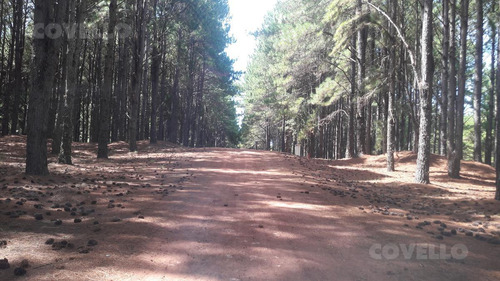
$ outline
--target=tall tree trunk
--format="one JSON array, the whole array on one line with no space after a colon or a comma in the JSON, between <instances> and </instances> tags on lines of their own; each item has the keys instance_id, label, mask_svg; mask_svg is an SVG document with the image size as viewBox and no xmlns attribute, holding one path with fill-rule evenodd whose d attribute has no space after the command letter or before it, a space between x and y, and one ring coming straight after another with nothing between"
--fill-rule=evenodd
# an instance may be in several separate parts
<instances>
[{"instance_id":1,"label":"tall tree trunk","mask_svg":"<svg viewBox=\"0 0 500 281\"><path fill-rule=\"evenodd\" d=\"M79 30L77 27L75 34L66 34L66 40L68 40L67 49L67 77L65 82L64 105L62 112L62 127L61 150L58 158L59 163L68 164L72 164L73 121L73 111L74 101L76 90L76 86L78 75L78 71L80 52ZM80 1L74 0L68 0L68 24L81 24L84 1Z\"/></svg>"},{"instance_id":2,"label":"tall tree trunk","mask_svg":"<svg viewBox=\"0 0 500 281\"><path fill-rule=\"evenodd\" d=\"M119 54L119 73L122 73L124 75L117 75L117 88L115 92L117 96L117 102L119 106L114 118L117 123L117 139L121 141L126 141L127 125L127 113L127 102L128 90L127 84L128 82L127 77L129 72L128 55L128 45L129 40L121 38L119 46L120 51Z\"/></svg>"},{"instance_id":3,"label":"tall tree trunk","mask_svg":"<svg viewBox=\"0 0 500 281\"><path fill-rule=\"evenodd\" d=\"M67 70L68 62L67 64L68 56L67 57L68 40L63 40L61 49L60 68L60 74L57 81L57 93L56 91L57 99L57 105L55 125L53 133L53 137L51 154L55 155L59 155L61 150L62 130L62 123L65 98L65 92L66 88L65 84L67 80ZM65 1L66 6L70 2Z\"/></svg>"},{"instance_id":4,"label":"tall tree trunk","mask_svg":"<svg viewBox=\"0 0 500 281\"><path fill-rule=\"evenodd\" d=\"M132 79L130 95L130 109L129 132L129 150L133 152L137 151L137 135L139 111L139 103L141 88L141 84L143 72L143 63L145 48L144 44L145 26L144 20L145 18L145 12L147 5L147 0L137 0L136 8L135 37L133 56L134 58L133 74Z\"/></svg>"},{"instance_id":5,"label":"tall tree trunk","mask_svg":"<svg viewBox=\"0 0 500 281\"><path fill-rule=\"evenodd\" d=\"M456 136L456 116L457 108L456 110L457 94L457 80L456 76L457 72L456 65L457 65L456 48L456 44L457 42L455 38L456 34L456 0L452 0L451 5L451 22L450 39L451 37L450 46L449 80L448 115L447 121L448 125L447 146L448 174L451 178L459 178L460 160L458 156Z\"/></svg>"},{"instance_id":6,"label":"tall tree trunk","mask_svg":"<svg viewBox=\"0 0 500 281\"><path fill-rule=\"evenodd\" d=\"M157 136L157 114L158 100L157 102L159 83L159 71L161 60L158 45L159 44L158 27L156 15L157 13L157 6L158 0L153 1L153 33L154 39L152 43L151 74L151 90L152 88L151 97L151 116L150 141L151 144L156 144L158 139Z\"/></svg>"},{"instance_id":7,"label":"tall tree trunk","mask_svg":"<svg viewBox=\"0 0 500 281\"><path fill-rule=\"evenodd\" d=\"M464 120L464 111L466 87L467 55L467 46L468 24L468 20L469 0L461 0L460 40L460 57L458 79L458 88L456 120L456 133L457 159L454 161L458 162L453 166L459 170L454 172L459 178L460 170L460 162L463 158L463 142Z\"/></svg>"},{"instance_id":8,"label":"tall tree trunk","mask_svg":"<svg viewBox=\"0 0 500 281\"><path fill-rule=\"evenodd\" d=\"M1 98L5 97L4 93L6 92L5 85L6 73L4 65L5 57L5 45L7 40L6 39L6 26L4 14L5 14L5 5L4 1L0 1L0 43L1 41L0 50L0 98ZM1 114L2 112L2 131L3 131L5 116L5 112L3 108L2 108ZM2 98L2 102L4 101Z\"/></svg>"},{"instance_id":9,"label":"tall tree trunk","mask_svg":"<svg viewBox=\"0 0 500 281\"><path fill-rule=\"evenodd\" d=\"M497 79L496 88L496 113L497 111L496 120L496 177L496 190L495 199L500 201L500 113L500 73L500 41L497 45L497 56L496 81ZM497 34L500 34L500 19L497 22Z\"/></svg>"},{"instance_id":10,"label":"tall tree trunk","mask_svg":"<svg viewBox=\"0 0 500 281\"><path fill-rule=\"evenodd\" d=\"M149 110L150 106L149 97L149 87L150 83L148 82L149 76L148 78L148 73L150 68L143 66L142 87L141 104L142 104L141 108L139 128L139 140L143 140L149 137L149 124L150 126L149 120L150 114L151 114ZM150 46L148 42L148 37L145 33L145 51L144 62L147 63L149 62L150 51L149 50Z\"/></svg>"},{"instance_id":11,"label":"tall tree trunk","mask_svg":"<svg viewBox=\"0 0 500 281\"><path fill-rule=\"evenodd\" d=\"M100 109L100 124L98 140L98 145L97 158L101 158L108 159L108 145L110 133L111 107L110 107L113 89L113 71L115 38L115 29L117 21L117 0L111 0L109 7L109 19L107 45L105 60L104 72L103 91L101 92Z\"/></svg>"},{"instance_id":12,"label":"tall tree trunk","mask_svg":"<svg viewBox=\"0 0 500 281\"><path fill-rule=\"evenodd\" d=\"M91 97L90 122L89 132L90 138L90 142L95 143L98 141L99 130L100 124L100 111L99 113L100 96L102 88L102 53L103 39L99 37L95 42L95 55L93 69L93 73ZM99 32L103 32L103 28L99 27Z\"/></svg>"},{"instance_id":13,"label":"tall tree trunk","mask_svg":"<svg viewBox=\"0 0 500 281\"><path fill-rule=\"evenodd\" d=\"M85 70L88 46L88 38L85 38L83 45L83 52L78 72L79 72L79 75L77 83L76 94L74 104L73 124L74 131L73 136L73 140L76 142L86 142L82 137L81 131L82 109L82 95L85 87L82 87Z\"/></svg>"},{"instance_id":14,"label":"tall tree trunk","mask_svg":"<svg viewBox=\"0 0 500 281\"><path fill-rule=\"evenodd\" d=\"M205 90L205 81L206 71L207 64L206 59L204 56L201 70L201 74L199 80L200 85L199 88L197 95L196 108L197 115L197 119L196 123L197 123L195 130L194 129L196 140L196 147L202 147L203 145L202 134L202 126L204 117L203 98Z\"/></svg>"},{"instance_id":15,"label":"tall tree trunk","mask_svg":"<svg viewBox=\"0 0 500 281\"><path fill-rule=\"evenodd\" d=\"M413 119L413 152L418 153L419 146L420 128L420 117L419 115L420 111L419 90L418 92L419 84L418 86L419 74L413 74L418 77L412 77L414 82L411 84L415 84L409 90L413 98L413 99L410 103L410 108L412 109ZM421 47L418 37L421 32L421 21L418 20L421 15L422 2L420 2L415 4L415 17L417 20L415 40L414 47L414 53L419 55ZM418 68L418 64L416 61L415 63Z\"/></svg>"},{"instance_id":16,"label":"tall tree trunk","mask_svg":"<svg viewBox=\"0 0 500 281\"><path fill-rule=\"evenodd\" d=\"M190 46L188 68L188 77L187 86L186 101L183 124L182 129L182 143L185 147L189 146L189 141L190 131L192 119L192 112L194 91L196 62L196 55L194 38L190 38Z\"/></svg>"},{"instance_id":17,"label":"tall tree trunk","mask_svg":"<svg viewBox=\"0 0 500 281\"><path fill-rule=\"evenodd\" d=\"M156 144L158 140L157 132L158 132L157 118L158 102L158 97L159 79L158 74L159 70L159 63L155 63L153 58L153 62L151 68L151 83L152 88L151 107L151 116L150 141L151 144ZM155 54L155 52L153 49L153 57ZM156 55L158 55L157 51Z\"/></svg>"},{"instance_id":18,"label":"tall tree trunk","mask_svg":"<svg viewBox=\"0 0 500 281\"><path fill-rule=\"evenodd\" d=\"M356 117L355 112L355 107L354 102L356 94L356 82L355 84L356 76L356 36L352 36L350 50L351 48L350 79L351 85L350 94L347 101L348 107L348 115L347 141L346 158L351 158L355 157L355 119Z\"/></svg>"},{"instance_id":19,"label":"tall tree trunk","mask_svg":"<svg viewBox=\"0 0 500 281\"><path fill-rule=\"evenodd\" d=\"M389 24L389 29L393 36L390 40L389 51L389 65L390 77L388 98L387 121L387 170L390 172L394 171L395 167L394 158L394 139L395 113L394 104L396 85L396 47L394 37L394 28ZM389 7L391 7L391 17L394 22L396 20L397 12L397 0L395 1L389 1Z\"/></svg>"},{"instance_id":20,"label":"tall tree trunk","mask_svg":"<svg viewBox=\"0 0 500 281\"><path fill-rule=\"evenodd\" d=\"M359 28L357 35L357 71L358 69L357 82L358 95L357 104L357 143L358 155L362 155L366 153L365 148L366 127L365 118L366 115L365 110L365 105L366 103L364 95L364 82L366 66L366 28ZM357 0L356 14L359 16L363 13L362 6L362 0Z\"/></svg>"},{"instance_id":21,"label":"tall tree trunk","mask_svg":"<svg viewBox=\"0 0 500 281\"><path fill-rule=\"evenodd\" d=\"M13 0L15 1L11 1L11 8L14 15L13 17L13 21L10 25L10 40L8 56L7 63L7 79L6 84L8 89L5 93L3 98L2 109L3 113L2 126L2 130L1 134L4 136L9 134L9 129L11 113L12 97L16 94L12 90L13 85L15 81L14 66L14 58L16 51L16 40L18 36L19 32L19 27L17 22L16 1L18 0Z\"/></svg>"},{"instance_id":22,"label":"tall tree trunk","mask_svg":"<svg viewBox=\"0 0 500 281\"><path fill-rule=\"evenodd\" d=\"M486 129L485 152L485 164L492 165L492 157L494 149L493 140L493 135L495 112L495 70L496 48L496 28L492 23L491 28L491 60L490 81L491 85L489 93L488 110L487 124ZM495 2L493 0L491 8L493 12L495 9Z\"/></svg>"},{"instance_id":23,"label":"tall tree trunk","mask_svg":"<svg viewBox=\"0 0 500 281\"><path fill-rule=\"evenodd\" d=\"M483 0L476 0L477 19L476 22L475 55L475 63L474 86L473 109L474 107L474 161L482 162L482 152L481 143L482 139L481 132L481 106L482 98L483 58Z\"/></svg>"},{"instance_id":24,"label":"tall tree trunk","mask_svg":"<svg viewBox=\"0 0 500 281\"><path fill-rule=\"evenodd\" d=\"M114 72L113 89L114 87L113 95L111 99L112 110L111 117L112 115L111 130L111 136L110 143L117 142L120 128L122 122L121 117L121 110L122 108L120 96L122 90L121 87L121 81L118 76L125 75L122 71L121 56L121 49L122 39L118 37L115 41L115 53ZM122 75L115 75L119 73Z\"/></svg>"},{"instance_id":25,"label":"tall tree trunk","mask_svg":"<svg viewBox=\"0 0 500 281\"><path fill-rule=\"evenodd\" d=\"M365 135L364 150L365 154L370 155L372 154L372 117L373 119L372 112L372 104L373 100L372 97L367 97L365 101ZM369 44L368 42L365 43L368 49L366 52L369 54L368 62L365 58L365 63L369 66L374 66L376 57L375 52L375 31L371 28L367 27L365 30L365 36L367 41L370 36ZM370 8L367 8L368 12L370 11ZM367 67L365 65L365 70Z\"/></svg>"},{"instance_id":26,"label":"tall tree trunk","mask_svg":"<svg viewBox=\"0 0 500 281\"><path fill-rule=\"evenodd\" d=\"M441 134L440 139L440 148L439 150L441 155L446 155L447 151L447 136L448 124L447 120L448 114L449 77L449 58L450 36L449 8L449 0L442 0L443 5L442 9L443 25L442 57L441 78L441 101L440 130Z\"/></svg>"},{"instance_id":27,"label":"tall tree trunk","mask_svg":"<svg viewBox=\"0 0 500 281\"><path fill-rule=\"evenodd\" d=\"M177 53L174 78L173 85L171 89L171 115L168 123L168 133L169 141L173 143L178 143L179 119L179 83L181 67L182 39L182 31L179 27L178 33L177 44Z\"/></svg>"},{"instance_id":28,"label":"tall tree trunk","mask_svg":"<svg viewBox=\"0 0 500 281\"><path fill-rule=\"evenodd\" d=\"M429 175L430 161L430 153L432 102L432 86L434 69L433 52L433 16L432 12L433 8L433 0L423 0L423 7L422 28L421 49L421 77L419 82L420 98L420 124L419 147L417 162L417 167L415 179L417 183L421 183L426 184L430 183Z\"/></svg>"},{"instance_id":29,"label":"tall tree trunk","mask_svg":"<svg viewBox=\"0 0 500 281\"><path fill-rule=\"evenodd\" d=\"M159 119L158 138L163 141L166 140L165 137L165 122L164 118L166 113L164 112L166 107L165 108L167 89L167 71L164 69L161 74L160 100L160 104L158 108L159 115ZM165 55L166 43L162 41L161 50L161 60L164 67L165 69L166 63L166 53Z\"/></svg>"},{"instance_id":30,"label":"tall tree trunk","mask_svg":"<svg viewBox=\"0 0 500 281\"><path fill-rule=\"evenodd\" d=\"M19 115L19 109L21 97L23 94L23 83L22 70L24 49L25 27L24 6L24 0L16 0L15 9L15 16L14 14L16 31L15 46L14 50L15 52L15 66L13 76L14 82L13 93L14 99L11 110L11 135L17 134Z\"/></svg>"},{"instance_id":31,"label":"tall tree trunk","mask_svg":"<svg viewBox=\"0 0 500 281\"><path fill-rule=\"evenodd\" d=\"M32 88L29 95L28 115L27 120L26 174L33 175L48 175L47 156L47 133L48 111L47 111L49 99L52 92L53 84L53 78L56 72L58 53L57 39L56 41L45 36L43 29L47 24L55 22L60 24L62 22L56 20L54 8L55 4L55 0L34 0L34 23L37 28L34 29L33 51L34 55L33 63Z\"/></svg>"}]
</instances>

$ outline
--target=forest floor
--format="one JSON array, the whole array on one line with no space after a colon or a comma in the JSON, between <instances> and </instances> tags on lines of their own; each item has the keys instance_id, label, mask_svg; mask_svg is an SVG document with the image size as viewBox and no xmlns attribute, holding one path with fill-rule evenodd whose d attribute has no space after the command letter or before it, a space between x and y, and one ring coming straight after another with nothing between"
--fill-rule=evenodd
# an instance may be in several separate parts
<instances>
[{"instance_id":1,"label":"forest floor","mask_svg":"<svg viewBox=\"0 0 500 281\"><path fill-rule=\"evenodd\" d=\"M311 160L273 152L226 149L186 149L163 143L151 146L144 142L139 143L139 153L128 153L126 143L112 143L110 160L95 160L96 146L91 144L74 144L74 166L57 165L55 156L50 159L50 177L24 176L25 137L0 137L0 280L172 280L500 280L500 204L494 201L494 171L491 167L470 162L463 163L463 179L451 180L445 174L446 159L436 156L432 158L431 185L412 184L416 156L408 151L396 154L396 173L385 172L385 156L368 156L357 159L335 161ZM25 266L26 274L16 278L14 270Z\"/></svg>"}]
</instances>

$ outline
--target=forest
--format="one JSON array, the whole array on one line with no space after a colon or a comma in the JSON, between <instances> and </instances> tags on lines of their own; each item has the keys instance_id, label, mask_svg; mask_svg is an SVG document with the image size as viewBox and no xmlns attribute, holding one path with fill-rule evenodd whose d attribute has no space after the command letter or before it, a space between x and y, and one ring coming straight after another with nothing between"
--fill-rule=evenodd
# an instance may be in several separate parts
<instances>
[{"instance_id":1,"label":"forest","mask_svg":"<svg viewBox=\"0 0 500 281\"><path fill-rule=\"evenodd\" d=\"M429 183L429 157L431 153L446 156L448 160L448 175L453 178L460 178L460 160L472 160L492 165L499 156L499 131L500 82L499 6L498 1L479 0L425 1L370 1L356 0L312 1L291 0L280 2L256 35L260 42L248 69L244 84L246 112L242 130L243 143L247 146L293 153L299 143L297 154L326 159L338 159L369 155L387 154L387 170L394 171L394 151L418 151L416 182ZM500 188L495 197L500 201Z\"/></svg>"},{"instance_id":2,"label":"forest","mask_svg":"<svg viewBox=\"0 0 500 281\"><path fill-rule=\"evenodd\" d=\"M164 139L187 146L235 146L239 140L233 96L238 92L233 82L238 76L224 50L231 41L227 20L229 9L226 1L161 1L157 0L125 1L100 1L88 0L50 1L2 0L0 8L0 53L1 132L3 136L10 134L28 134L27 174L47 174L47 153L58 155L60 163L72 164L71 142L99 142L98 157L108 158L108 142L129 141L131 151L137 150L136 141L148 139L152 144ZM50 151L45 148L47 138L53 139Z\"/></svg>"},{"instance_id":3,"label":"forest","mask_svg":"<svg viewBox=\"0 0 500 281\"><path fill-rule=\"evenodd\" d=\"M199 280L213 281L224 280L499 280L500 223L500 2L494 0L11 0L0 0L0 280Z\"/></svg>"},{"instance_id":4,"label":"forest","mask_svg":"<svg viewBox=\"0 0 500 281\"><path fill-rule=\"evenodd\" d=\"M240 74L232 69L233 62L224 51L230 42L227 3L223 1L127 1L115 2L80 0L35 3L19 0L1 2L1 78L1 134L28 134L27 173L47 174L45 141L53 138L50 153L59 156L59 162L71 164L71 142L99 142L98 157L106 159L108 142L129 141L131 151L136 151L136 140L164 140L192 147L216 146L223 147L238 146L241 133L242 146L292 153L297 147L302 155L328 159L352 158L360 155L387 154L387 169L394 170L394 151L410 150L419 153L416 182L429 183L429 157L431 153L448 156L448 176L458 178L462 158L494 165L498 141L497 116L499 80L498 7L496 1L353 1L281 1L255 34L259 42L243 83L237 84ZM243 92L245 114L241 131L238 127L234 97Z\"/></svg>"},{"instance_id":5,"label":"forest","mask_svg":"<svg viewBox=\"0 0 500 281\"><path fill-rule=\"evenodd\" d=\"M428 160L431 153L447 156L449 177L459 178L461 159L495 165L499 131L497 119L500 69L498 35L498 3L492 0L428 1L307 1L297 0L281 1L267 17L262 28L254 34L259 42L242 83L236 83L241 75L233 70L233 62L224 51L233 39L228 34L229 9L226 1L95 1L87 0L35 2L21 0L9 1L1 2L0 49L1 134L28 134L27 173L48 174L45 144L47 138L53 139L49 153L59 155L59 162L71 164L71 142L99 142L98 157L108 158L108 142L129 141L131 151L136 151L136 140L164 140L192 147L217 146L222 147L239 146L293 153L328 159L353 158L361 155L387 154L387 169L394 170L394 150L419 152L416 182L429 183ZM235 96L243 93L245 113L241 133L237 121Z\"/></svg>"}]
</instances>

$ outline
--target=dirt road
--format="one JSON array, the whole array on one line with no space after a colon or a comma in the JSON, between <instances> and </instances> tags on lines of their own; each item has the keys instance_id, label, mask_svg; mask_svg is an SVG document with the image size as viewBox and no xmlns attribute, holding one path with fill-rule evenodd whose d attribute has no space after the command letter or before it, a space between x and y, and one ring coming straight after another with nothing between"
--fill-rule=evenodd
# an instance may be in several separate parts
<instances>
[{"instance_id":1,"label":"dirt road","mask_svg":"<svg viewBox=\"0 0 500 281\"><path fill-rule=\"evenodd\" d=\"M167 152L156 150L126 158L115 157L98 165L84 158L75 164L72 180L76 182L92 173L93 177L102 179L104 184L96 191L95 187L85 198L97 198L96 212L80 224L72 224L72 217L62 217L64 228L54 228L50 222L23 223L33 219L7 223L2 233L11 241L8 248L0 251L14 264L26 257L32 262L25 280L496 280L500 276L499 247L461 234L439 240L427 232L415 228L424 218L410 219L396 215L387 216L366 212L367 201L363 190L341 181L326 168L315 162L275 153L221 149L207 149L189 150L171 149ZM456 244L466 246L469 255L464 259L455 259L445 256L429 258L429 250L420 256L413 252L406 258L401 251L416 245L425 250L436 246L439 254L440 246L448 254ZM50 237L69 240L77 246L95 238L100 243L88 254L79 254L73 250L53 251L43 243ZM394 251L381 253L395 242L401 253L391 256ZM94 167L92 172L76 173L88 167ZM110 208L111 202L121 207ZM4 275L3 280L10 280L11 276ZM110 219L116 217L120 218L119 223ZM67 183L71 180L56 179ZM96 219L100 225L92 225ZM53 170L61 167L54 165Z\"/></svg>"},{"instance_id":2,"label":"dirt road","mask_svg":"<svg viewBox=\"0 0 500 281\"><path fill-rule=\"evenodd\" d=\"M415 244L446 245L448 254L456 243L465 243L459 239L450 238L445 241L439 241L404 225L408 219L382 217L364 213L358 207L364 202L359 198L333 196L331 191L325 188L342 191L351 189L336 183L311 163L302 163L296 158L275 153L214 149L203 151L184 152L178 159L181 165L178 169L186 172L189 178L183 185L183 190L179 190L164 204L159 204L154 210L158 217L163 217L165 226L151 236L157 243L143 259L149 266L145 272L137 268L140 278L155 280L157 278L187 280L471 280L480 276L486 280L494 280L500 269L497 261L487 260L487 256L474 255L473 251L490 252L492 258L499 255L498 247L470 240L467 246L471 252L469 259L460 260L417 260L416 253L408 260L401 256L394 260L378 260L370 257L370 248L375 244L386 245L392 243L408 245Z\"/></svg>"}]
</instances>

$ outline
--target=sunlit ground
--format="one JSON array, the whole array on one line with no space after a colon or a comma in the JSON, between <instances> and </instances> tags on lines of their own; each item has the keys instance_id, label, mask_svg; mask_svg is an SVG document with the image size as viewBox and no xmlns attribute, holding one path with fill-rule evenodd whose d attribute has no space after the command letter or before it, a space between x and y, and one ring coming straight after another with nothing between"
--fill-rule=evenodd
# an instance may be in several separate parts
<instances>
[{"instance_id":1,"label":"sunlit ground","mask_svg":"<svg viewBox=\"0 0 500 281\"><path fill-rule=\"evenodd\" d=\"M51 157L51 177L25 177L23 173L23 138L0 139L1 174L0 212L23 210L27 212L14 220L3 214L0 218L1 240L8 240L7 248L1 250L12 266L0 279L11 281L13 268L26 258L29 262L27 280L386 280L460 280L467 277L493 280L499 276L496 246L461 234L438 241L429 232L437 232L435 225L422 230L414 228L420 221L437 219L447 222L448 228L473 227L465 220L489 222L485 234L493 235L498 226L499 206L484 198L493 190L489 179L466 179L449 183L437 180L439 169L433 170L434 185L426 186L411 184L411 160L399 165L395 174L384 173L384 163L377 157L345 161L306 160L274 153L218 149L182 149L163 143L153 147L141 142L139 153L127 153L126 143L112 144L111 160L95 160L95 145L76 144L75 166L58 165ZM469 259L462 263L443 260L433 261L406 260L401 257L392 261L380 261L370 258L368 250L375 243L426 243L452 245L465 242L470 252ZM75 216L51 206L55 203L65 204L67 202L96 211L84 216L76 214L84 220L76 225L73 221ZM49 237L74 243L74 248L56 251L44 243ZM376 208L386 208L403 216L382 215ZM34 212L52 212L41 221L33 219ZM86 245L91 238L100 243L92 248ZM55 226L51 220L58 218L63 221L62 226ZM471 167L486 174L492 171L481 167ZM407 214L421 217L410 221L405 218ZM14 203L23 198L29 199L21 206ZM43 210L33 208L35 204L43 204ZM90 248L88 254L78 252ZM39 201L30 200L37 196Z\"/></svg>"}]
</instances>

